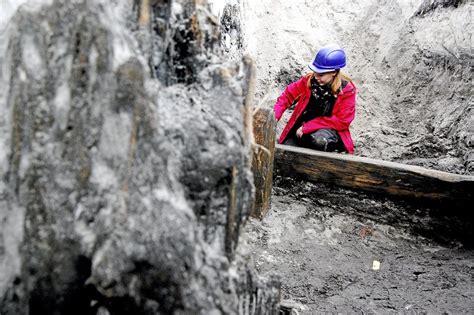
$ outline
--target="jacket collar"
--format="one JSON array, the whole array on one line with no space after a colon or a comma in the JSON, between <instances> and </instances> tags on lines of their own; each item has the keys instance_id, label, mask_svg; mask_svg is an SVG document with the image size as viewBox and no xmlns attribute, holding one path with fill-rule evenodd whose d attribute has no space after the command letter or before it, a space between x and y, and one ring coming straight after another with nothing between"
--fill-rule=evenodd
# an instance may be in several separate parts
<instances>
[{"instance_id":1,"label":"jacket collar","mask_svg":"<svg viewBox=\"0 0 474 315\"><path fill-rule=\"evenodd\" d=\"M338 93L338 97L346 94L350 94L355 91L355 87L353 83L354 82L348 82L346 86Z\"/></svg>"}]
</instances>

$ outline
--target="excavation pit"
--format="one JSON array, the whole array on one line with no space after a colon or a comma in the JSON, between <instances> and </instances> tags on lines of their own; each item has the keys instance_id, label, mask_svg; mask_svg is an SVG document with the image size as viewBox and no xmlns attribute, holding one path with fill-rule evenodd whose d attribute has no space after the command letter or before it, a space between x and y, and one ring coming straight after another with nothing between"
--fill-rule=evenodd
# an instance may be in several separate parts
<instances>
[{"instance_id":1,"label":"excavation pit","mask_svg":"<svg viewBox=\"0 0 474 315\"><path fill-rule=\"evenodd\" d=\"M454 209L447 204L426 204L419 202L337 187L326 184L310 183L295 177L286 177L275 173L271 209L263 220L251 220L247 226L246 238L257 268L262 274L275 273L280 275L282 282L282 305L290 305L301 314L326 313L352 313L356 312L371 313L406 312L411 313L470 313L474 306L472 284L474 253L472 249L472 221L469 217L467 209Z\"/></svg>"}]
</instances>

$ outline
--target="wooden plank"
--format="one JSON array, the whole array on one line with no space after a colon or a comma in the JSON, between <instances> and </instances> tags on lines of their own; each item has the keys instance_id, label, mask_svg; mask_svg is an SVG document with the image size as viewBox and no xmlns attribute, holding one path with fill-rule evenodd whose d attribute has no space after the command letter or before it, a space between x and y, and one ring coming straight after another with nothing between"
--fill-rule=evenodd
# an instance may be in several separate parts
<instances>
[{"instance_id":1,"label":"wooden plank","mask_svg":"<svg viewBox=\"0 0 474 315\"><path fill-rule=\"evenodd\" d=\"M275 139L276 121L274 115L273 109L268 107L264 107L257 110L253 116L253 129L255 144L252 165L252 170L254 175L255 195L255 203L252 211L251 212L251 216L259 218L263 218L270 208L273 177L273 166L275 146Z\"/></svg>"},{"instance_id":2,"label":"wooden plank","mask_svg":"<svg viewBox=\"0 0 474 315\"><path fill-rule=\"evenodd\" d=\"M297 147L277 145L275 153L275 168L284 175L298 176L310 181L328 183L350 188L402 197L426 199L434 201L451 201L464 204L472 201L474 189L474 176L469 176L454 174L403 164L344 154L323 152Z\"/></svg>"}]
</instances>

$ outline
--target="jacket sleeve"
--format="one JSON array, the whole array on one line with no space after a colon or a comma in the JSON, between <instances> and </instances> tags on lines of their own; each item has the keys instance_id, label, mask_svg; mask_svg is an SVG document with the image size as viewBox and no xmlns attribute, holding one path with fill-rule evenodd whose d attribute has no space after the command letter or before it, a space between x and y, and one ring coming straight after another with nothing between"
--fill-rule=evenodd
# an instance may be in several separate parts
<instances>
[{"instance_id":1,"label":"jacket sleeve","mask_svg":"<svg viewBox=\"0 0 474 315\"><path fill-rule=\"evenodd\" d=\"M274 111L276 120L279 121L281 117L287 108L291 106L294 102L298 100L305 88L307 81L307 77L302 77L302 78L294 82L287 86L283 93L278 97L277 101L274 106Z\"/></svg>"},{"instance_id":2,"label":"jacket sleeve","mask_svg":"<svg viewBox=\"0 0 474 315\"><path fill-rule=\"evenodd\" d=\"M314 132L319 129L328 128L334 129L338 131L345 130L349 129L349 126L355 117L355 111L356 93L355 89L350 91L348 95L341 96L341 98L335 105L335 110L332 116L328 117L318 117L303 124L303 133L305 134Z\"/></svg>"}]
</instances>

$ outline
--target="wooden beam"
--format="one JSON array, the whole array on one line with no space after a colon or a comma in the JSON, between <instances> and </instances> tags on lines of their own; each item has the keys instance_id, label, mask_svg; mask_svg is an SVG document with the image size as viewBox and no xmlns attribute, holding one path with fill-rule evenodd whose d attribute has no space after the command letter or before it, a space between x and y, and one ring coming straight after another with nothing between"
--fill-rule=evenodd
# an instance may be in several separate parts
<instances>
[{"instance_id":1,"label":"wooden beam","mask_svg":"<svg viewBox=\"0 0 474 315\"><path fill-rule=\"evenodd\" d=\"M424 199L435 201L446 201L465 204L472 203L474 188L474 176L469 176L454 174L403 164L344 154L323 152L297 147L281 145L277 145L275 153L275 168L283 175L298 176L310 181L334 184L340 186L372 192L401 197Z\"/></svg>"},{"instance_id":2,"label":"wooden beam","mask_svg":"<svg viewBox=\"0 0 474 315\"><path fill-rule=\"evenodd\" d=\"M251 216L259 218L263 218L270 208L271 197L273 177L273 167L275 144L275 139L276 121L274 115L273 109L268 107L264 107L257 110L253 115L253 131L255 143L252 165L252 170L254 175L255 195L255 203L252 211L251 212Z\"/></svg>"}]
</instances>

